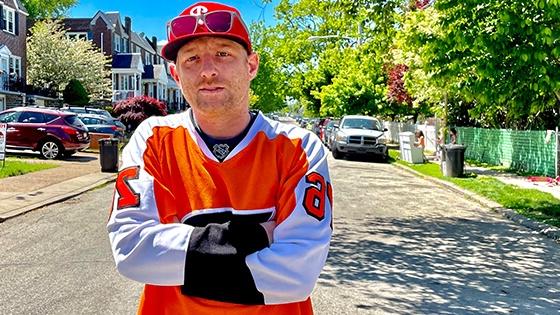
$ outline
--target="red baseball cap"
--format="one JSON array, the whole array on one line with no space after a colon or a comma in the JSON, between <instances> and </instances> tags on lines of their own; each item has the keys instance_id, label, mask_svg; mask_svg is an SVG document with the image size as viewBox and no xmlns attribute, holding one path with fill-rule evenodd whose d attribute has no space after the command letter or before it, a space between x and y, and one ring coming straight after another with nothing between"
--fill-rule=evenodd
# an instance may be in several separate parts
<instances>
[{"instance_id":1,"label":"red baseball cap","mask_svg":"<svg viewBox=\"0 0 560 315\"><path fill-rule=\"evenodd\" d=\"M252 47L247 28L242 20L240 12L235 8L224 4L213 2L198 2L186 8L181 14L170 21L167 26L168 43L162 47L162 56L169 61L176 61L178 50L188 41L201 36L211 36L224 37L235 41L244 46L248 53L252 53Z\"/></svg>"}]
</instances>

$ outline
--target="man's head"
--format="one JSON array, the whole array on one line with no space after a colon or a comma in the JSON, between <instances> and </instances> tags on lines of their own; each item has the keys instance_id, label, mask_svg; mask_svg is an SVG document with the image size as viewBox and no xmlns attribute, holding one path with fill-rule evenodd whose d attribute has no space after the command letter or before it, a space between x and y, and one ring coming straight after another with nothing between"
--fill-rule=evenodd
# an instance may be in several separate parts
<instances>
[{"instance_id":1,"label":"man's head","mask_svg":"<svg viewBox=\"0 0 560 315\"><path fill-rule=\"evenodd\" d=\"M180 86L183 94L196 113L204 113L208 115L233 115L246 112L249 105L249 89L251 80L255 77L258 69L259 61L258 55L253 52L247 31L237 10L231 7L215 3L202 2L189 7L181 15L170 22L169 37L169 43L162 49L162 55L167 59L172 60L175 64L171 70L173 76Z\"/></svg>"},{"instance_id":2,"label":"man's head","mask_svg":"<svg viewBox=\"0 0 560 315\"><path fill-rule=\"evenodd\" d=\"M252 46L247 28L241 17L241 15L236 8L222 4L213 2L198 2L185 9L181 14L170 21L167 26L168 43L162 48L162 55L165 59L175 62L178 50L186 43L191 40L203 36L212 36L228 38L239 43L246 49L249 54L252 52Z\"/></svg>"}]
</instances>

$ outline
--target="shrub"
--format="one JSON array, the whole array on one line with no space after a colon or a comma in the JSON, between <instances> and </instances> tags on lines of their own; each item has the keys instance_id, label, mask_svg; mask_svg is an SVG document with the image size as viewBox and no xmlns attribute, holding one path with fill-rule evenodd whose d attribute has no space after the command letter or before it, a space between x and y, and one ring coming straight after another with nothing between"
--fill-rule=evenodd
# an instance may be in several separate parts
<instances>
[{"instance_id":1,"label":"shrub","mask_svg":"<svg viewBox=\"0 0 560 315\"><path fill-rule=\"evenodd\" d=\"M76 79L72 79L66 86L63 92L63 98L65 103L73 105L86 105L90 102L90 97L80 81Z\"/></svg>"},{"instance_id":2,"label":"shrub","mask_svg":"<svg viewBox=\"0 0 560 315\"><path fill-rule=\"evenodd\" d=\"M127 126L127 131L131 132L136 129L141 122L151 116L163 116L167 115L166 105L162 102L154 98L146 96L139 96L124 100L114 104L113 109L114 114L121 122Z\"/></svg>"}]
</instances>

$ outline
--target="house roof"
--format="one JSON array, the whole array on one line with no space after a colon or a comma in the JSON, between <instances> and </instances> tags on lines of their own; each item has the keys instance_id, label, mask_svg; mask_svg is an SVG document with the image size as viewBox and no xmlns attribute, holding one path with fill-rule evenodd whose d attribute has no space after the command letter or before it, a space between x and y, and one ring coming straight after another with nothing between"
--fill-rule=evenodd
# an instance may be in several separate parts
<instances>
[{"instance_id":1,"label":"house roof","mask_svg":"<svg viewBox=\"0 0 560 315\"><path fill-rule=\"evenodd\" d=\"M28 14L28 12L23 4L20 0L14 0L15 3L19 10L25 13L26 14Z\"/></svg>"},{"instance_id":2,"label":"house roof","mask_svg":"<svg viewBox=\"0 0 560 315\"><path fill-rule=\"evenodd\" d=\"M91 19L89 18L67 18L63 19L64 28L72 31L89 31L90 29L90 25Z\"/></svg>"},{"instance_id":3,"label":"house roof","mask_svg":"<svg viewBox=\"0 0 560 315\"><path fill-rule=\"evenodd\" d=\"M111 21L112 24L115 28L120 30L122 36L126 38L128 36L124 27L121 22L120 13L118 12L106 12L105 14L107 18Z\"/></svg>"},{"instance_id":4,"label":"house roof","mask_svg":"<svg viewBox=\"0 0 560 315\"><path fill-rule=\"evenodd\" d=\"M155 64L157 65L145 65L144 68L144 72L142 75L142 79L153 79L157 80L159 79L167 76L167 73L165 69L165 66L160 64Z\"/></svg>"},{"instance_id":5,"label":"house roof","mask_svg":"<svg viewBox=\"0 0 560 315\"><path fill-rule=\"evenodd\" d=\"M91 20L90 24L94 26L97 20L97 19L101 18L106 24L108 28L113 30L114 28L111 21L104 12L100 11L99 10Z\"/></svg>"},{"instance_id":6,"label":"house roof","mask_svg":"<svg viewBox=\"0 0 560 315\"><path fill-rule=\"evenodd\" d=\"M105 12L106 17L110 20L114 27L115 26L116 28L117 23L120 23L120 13L118 12Z\"/></svg>"},{"instance_id":7,"label":"house roof","mask_svg":"<svg viewBox=\"0 0 560 315\"><path fill-rule=\"evenodd\" d=\"M122 54L117 54L113 56L112 63L112 68L131 69L136 69L141 67L142 63L141 56L140 54L126 53L120 53Z\"/></svg>"},{"instance_id":8,"label":"house roof","mask_svg":"<svg viewBox=\"0 0 560 315\"><path fill-rule=\"evenodd\" d=\"M139 33L133 32L131 32L131 42L139 46L145 50L153 54L156 54L155 50L153 48L144 37L144 36L138 34Z\"/></svg>"}]
</instances>

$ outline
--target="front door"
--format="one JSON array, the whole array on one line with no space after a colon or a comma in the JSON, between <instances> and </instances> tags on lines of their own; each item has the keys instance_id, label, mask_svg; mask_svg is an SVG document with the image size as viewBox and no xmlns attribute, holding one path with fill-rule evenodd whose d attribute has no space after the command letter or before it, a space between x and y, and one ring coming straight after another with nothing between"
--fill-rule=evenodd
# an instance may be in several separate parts
<instances>
[{"instance_id":1,"label":"front door","mask_svg":"<svg viewBox=\"0 0 560 315\"><path fill-rule=\"evenodd\" d=\"M1 54L0 59L0 90L7 90L9 73L9 58Z\"/></svg>"}]
</instances>

